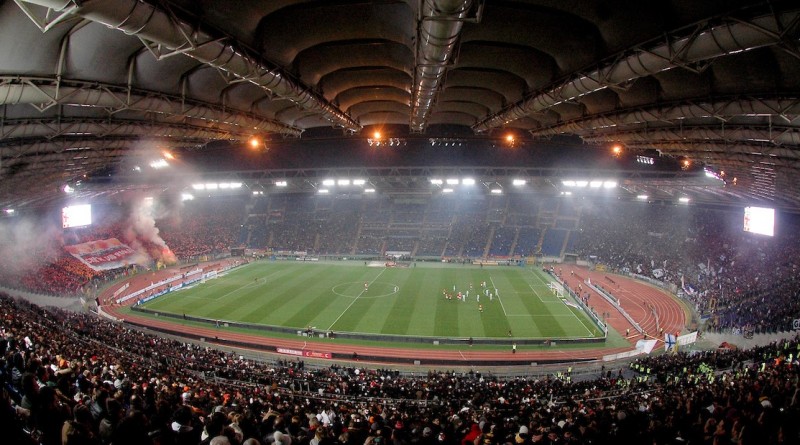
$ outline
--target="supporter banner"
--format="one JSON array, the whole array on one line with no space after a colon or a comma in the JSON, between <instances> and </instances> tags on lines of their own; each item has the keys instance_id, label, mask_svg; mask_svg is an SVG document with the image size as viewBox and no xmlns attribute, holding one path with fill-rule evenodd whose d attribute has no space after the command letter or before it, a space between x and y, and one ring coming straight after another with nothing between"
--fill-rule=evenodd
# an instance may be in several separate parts
<instances>
[{"instance_id":1,"label":"supporter banner","mask_svg":"<svg viewBox=\"0 0 800 445\"><path fill-rule=\"evenodd\" d=\"M95 241L69 246L65 246L65 250L73 256L92 269L98 271L110 270L126 266L134 263L138 260L140 255L135 251L115 238Z\"/></svg>"},{"instance_id":2,"label":"supporter banner","mask_svg":"<svg viewBox=\"0 0 800 445\"><path fill-rule=\"evenodd\" d=\"M677 343L676 336L673 334L664 333L664 343L665 351L670 351L674 349L675 349Z\"/></svg>"},{"instance_id":3,"label":"supporter banner","mask_svg":"<svg viewBox=\"0 0 800 445\"><path fill-rule=\"evenodd\" d=\"M113 298L115 298L117 297L123 292L127 289L129 288L130 284L131 283L127 282L125 284L118 289L113 293Z\"/></svg>"},{"instance_id":4,"label":"supporter banner","mask_svg":"<svg viewBox=\"0 0 800 445\"><path fill-rule=\"evenodd\" d=\"M682 335L677 337L677 345L681 346L691 344L696 342L697 340L697 331L688 334Z\"/></svg>"},{"instance_id":5,"label":"supporter banner","mask_svg":"<svg viewBox=\"0 0 800 445\"><path fill-rule=\"evenodd\" d=\"M658 341L654 340L638 340L635 346L637 351L645 354L649 354L655 347Z\"/></svg>"}]
</instances>

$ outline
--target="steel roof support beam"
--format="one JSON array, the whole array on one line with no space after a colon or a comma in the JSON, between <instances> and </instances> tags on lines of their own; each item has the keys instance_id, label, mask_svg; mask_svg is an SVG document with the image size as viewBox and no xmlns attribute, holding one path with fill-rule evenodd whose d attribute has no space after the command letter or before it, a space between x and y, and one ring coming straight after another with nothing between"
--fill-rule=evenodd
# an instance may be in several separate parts
<instances>
[{"instance_id":1,"label":"steel roof support beam","mask_svg":"<svg viewBox=\"0 0 800 445\"><path fill-rule=\"evenodd\" d=\"M139 38L147 49L158 59L183 54L205 64L216 68L235 79L252 83L270 94L289 100L304 109L321 115L333 124L354 132L360 131L361 125L317 93L281 72L277 66L269 66L266 61L249 54L247 50L231 38L220 38L213 36L195 24L183 20L161 7L137 0L14 0L44 32L48 27L46 21L38 20L27 4L38 5L47 8L46 17L57 15L59 21L67 17L81 17Z\"/></svg>"},{"instance_id":2,"label":"steel roof support beam","mask_svg":"<svg viewBox=\"0 0 800 445\"><path fill-rule=\"evenodd\" d=\"M699 140L685 141L661 141L631 144L631 146L639 148L649 148L656 149L663 153L675 156L683 156L692 159L710 162L717 164L722 163L727 156L738 161L747 162L751 165L760 164L777 166L787 168L800 169L800 149L795 149L775 146L771 144L761 143L748 143L742 142L728 143L723 141Z\"/></svg>"},{"instance_id":3,"label":"steel roof support beam","mask_svg":"<svg viewBox=\"0 0 800 445\"><path fill-rule=\"evenodd\" d=\"M763 47L786 44L787 36L794 32L800 20L800 11L794 10L765 15L747 20L732 17L728 17L716 22L703 23L690 30L680 30L669 34L659 42L649 42L631 50L619 54L588 72L576 73L566 80L543 89L495 114L488 116L472 127L475 132L484 132L507 124L536 112L544 111L562 103L576 100L585 95L613 86L623 85L642 77L653 75L677 67L691 68L695 65L709 62L719 57ZM796 46L796 41L788 42Z\"/></svg>"},{"instance_id":4,"label":"steel roof support beam","mask_svg":"<svg viewBox=\"0 0 800 445\"><path fill-rule=\"evenodd\" d=\"M796 97L764 98L758 97L733 97L735 98L710 100L704 99L695 99L654 106L633 108L606 113L591 115L529 131L532 136L550 136L564 134L586 134L596 131L614 131L614 129L646 125L650 123L673 123L686 118L709 118L724 122L736 116L773 116L774 120L784 123L796 122L800 113L800 98Z\"/></svg>"},{"instance_id":5,"label":"steel roof support beam","mask_svg":"<svg viewBox=\"0 0 800 445\"><path fill-rule=\"evenodd\" d=\"M714 126L676 126L664 128L646 128L618 131L611 131L607 133L595 132L582 138L588 143L617 142L627 145L637 144L639 146L661 141L724 141L732 143L747 141L768 145L780 146L785 145L800 146L800 127L772 126L767 127L742 125L729 125L722 124Z\"/></svg>"},{"instance_id":6,"label":"steel roof support beam","mask_svg":"<svg viewBox=\"0 0 800 445\"><path fill-rule=\"evenodd\" d=\"M416 44L417 45L410 127L413 132L423 132L449 63L452 58L463 24L472 5L472 0L421 0L421 19L418 25Z\"/></svg>"},{"instance_id":7,"label":"steel roof support beam","mask_svg":"<svg viewBox=\"0 0 800 445\"><path fill-rule=\"evenodd\" d=\"M89 119L74 117L58 117L46 119L24 119L0 120L0 145L15 144L30 138L40 139L45 138L49 139L61 136L82 135L90 134L97 137L116 136L165 137L181 139L186 138L212 140L246 139L252 132L244 133L242 128L213 128L182 123L161 122L113 119Z\"/></svg>"},{"instance_id":8,"label":"steel roof support beam","mask_svg":"<svg viewBox=\"0 0 800 445\"><path fill-rule=\"evenodd\" d=\"M125 86L96 84L64 79L7 76L0 76L0 105L15 104L29 104L41 112L58 105L104 108L111 114L125 110L129 110L170 117L183 117L220 125L240 127L243 133L269 132L298 137L302 134L302 130L246 112L186 98L147 90L133 90Z\"/></svg>"}]
</instances>

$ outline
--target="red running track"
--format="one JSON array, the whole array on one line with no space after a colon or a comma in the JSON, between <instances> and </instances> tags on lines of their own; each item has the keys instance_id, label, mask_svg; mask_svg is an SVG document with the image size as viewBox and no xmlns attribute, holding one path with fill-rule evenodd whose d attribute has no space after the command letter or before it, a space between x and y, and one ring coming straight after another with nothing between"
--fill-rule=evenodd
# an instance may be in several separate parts
<instances>
[{"instance_id":1,"label":"red running track","mask_svg":"<svg viewBox=\"0 0 800 445\"><path fill-rule=\"evenodd\" d=\"M451 366L467 366L478 364L501 363L505 365L556 362L569 362L601 359L605 355L629 351L632 347L569 350L527 351L520 349L512 354L510 341L508 351L476 351L466 345L458 350L415 349L403 347L390 348L338 344L335 339L320 339L310 343L301 339L293 340L227 331L223 328L186 326L166 320L157 320L132 314L121 314L119 305L105 303L102 310L117 318L138 325L147 326L157 330L180 333L224 344L231 342L252 344L257 351L275 352L277 347L306 351L322 351L342 356L376 357L369 362L411 364L418 359L422 364L447 362ZM570 272L564 273L563 280L571 287L576 288L588 275L594 283L602 283L604 279L608 285L604 287L621 301L621 307L651 335L657 336L656 313L661 327L667 332L681 331L685 325L685 313L679 303L674 298L658 288L620 276L591 271L584 268L570 267ZM591 292L589 304L599 313L609 312L608 322L617 332L624 333L629 327L632 334L628 338L632 346L641 337L629 322L607 301L583 284L583 292ZM131 291L142 288L176 273L176 268L137 275L128 281ZM103 303L110 302L114 291L125 284L120 283L104 291L100 298ZM133 304L134 299L122 304ZM605 278L607 276L613 280L613 284Z\"/></svg>"}]
</instances>

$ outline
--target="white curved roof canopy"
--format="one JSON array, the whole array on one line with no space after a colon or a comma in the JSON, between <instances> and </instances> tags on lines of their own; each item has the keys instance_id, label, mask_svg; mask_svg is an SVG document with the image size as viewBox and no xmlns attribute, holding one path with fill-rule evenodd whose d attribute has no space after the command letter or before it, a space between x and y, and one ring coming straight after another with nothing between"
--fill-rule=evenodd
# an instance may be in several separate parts
<instances>
[{"instance_id":1,"label":"white curved roof canopy","mask_svg":"<svg viewBox=\"0 0 800 445\"><path fill-rule=\"evenodd\" d=\"M50 192L59 183L119 163L144 136L174 146L189 146L215 140L244 140L257 133L294 137L327 129L340 137L361 132L365 126L394 124L405 127L410 135L436 136L455 127L484 136L505 128L524 130L536 139L572 134L594 144L620 143L632 149L655 149L667 155L686 156L736 176L742 195L799 208L800 127L800 5L792 1L695 1L431 0L411 1L287 0L278 2L169 0L0 0L0 203L13 202L12 195ZM763 193L764 171L773 183Z\"/></svg>"}]
</instances>

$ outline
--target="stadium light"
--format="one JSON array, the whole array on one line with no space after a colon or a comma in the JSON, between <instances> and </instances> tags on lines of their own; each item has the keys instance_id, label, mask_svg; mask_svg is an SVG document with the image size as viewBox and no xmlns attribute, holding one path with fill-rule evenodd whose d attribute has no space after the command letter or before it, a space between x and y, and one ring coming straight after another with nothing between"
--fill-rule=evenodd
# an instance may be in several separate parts
<instances>
[{"instance_id":1,"label":"stadium light","mask_svg":"<svg viewBox=\"0 0 800 445\"><path fill-rule=\"evenodd\" d=\"M680 203L687 204L690 202L690 198L688 197L680 197L678 200Z\"/></svg>"},{"instance_id":2,"label":"stadium light","mask_svg":"<svg viewBox=\"0 0 800 445\"><path fill-rule=\"evenodd\" d=\"M580 181L575 181L575 186L578 187L587 187L587 186L589 183L589 181L583 180L578 180Z\"/></svg>"},{"instance_id":3,"label":"stadium light","mask_svg":"<svg viewBox=\"0 0 800 445\"><path fill-rule=\"evenodd\" d=\"M491 189L491 194L502 194L502 189L496 188L495 189Z\"/></svg>"},{"instance_id":4,"label":"stadium light","mask_svg":"<svg viewBox=\"0 0 800 445\"><path fill-rule=\"evenodd\" d=\"M363 179L355 179L352 181L353 185L360 186L361 186L365 185L366 181Z\"/></svg>"},{"instance_id":5,"label":"stadium light","mask_svg":"<svg viewBox=\"0 0 800 445\"><path fill-rule=\"evenodd\" d=\"M457 179L449 178L451 179L446 179L446 184L449 185L458 185L460 181Z\"/></svg>"},{"instance_id":6,"label":"stadium light","mask_svg":"<svg viewBox=\"0 0 800 445\"><path fill-rule=\"evenodd\" d=\"M11 215L15 213L15 210L12 208L6 208L5 210L4 208L4 213Z\"/></svg>"},{"instance_id":7,"label":"stadium light","mask_svg":"<svg viewBox=\"0 0 800 445\"><path fill-rule=\"evenodd\" d=\"M337 185L342 186L349 186L351 181L348 179L340 179L337 181Z\"/></svg>"},{"instance_id":8,"label":"stadium light","mask_svg":"<svg viewBox=\"0 0 800 445\"><path fill-rule=\"evenodd\" d=\"M649 196L645 194L642 194L637 196L637 199L645 201L648 200Z\"/></svg>"},{"instance_id":9,"label":"stadium light","mask_svg":"<svg viewBox=\"0 0 800 445\"><path fill-rule=\"evenodd\" d=\"M363 191L366 193L375 193L375 189L373 188L368 188Z\"/></svg>"},{"instance_id":10,"label":"stadium light","mask_svg":"<svg viewBox=\"0 0 800 445\"><path fill-rule=\"evenodd\" d=\"M205 190L205 184L192 184L192 188L195 190Z\"/></svg>"},{"instance_id":11,"label":"stadium light","mask_svg":"<svg viewBox=\"0 0 800 445\"><path fill-rule=\"evenodd\" d=\"M443 180L441 179L432 179L430 180L431 184L436 185L441 185L443 184Z\"/></svg>"},{"instance_id":12,"label":"stadium light","mask_svg":"<svg viewBox=\"0 0 800 445\"><path fill-rule=\"evenodd\" d=\"M193 200L194 198L194 196L192 194L188 193L182 193L181 196L181 201L186 201Z\"/></svg>"},{"instance_id":13,"label":"stadium light","mask_svg":"<svg viewBox=\"0 0 800 445\"><path fill-rule=\"evenodd\" d=\"M166 159L161 158L157 160L153 161L149 164L151 168L156 169L160 169L168 167L169 165Z\"/></svg>"},{"instance_id":14,"label":"stadium light","mask_svg":"<svg viewBox=\"0 0 800 445\"><path fill-rule=\"evenodd\" d=\"M442 193L452 193L453 191L453 189L451 188L446 188L442 190Z\"/></svg>"},{"instance_id":15,"label":"stadium light","mask_svg":"<svg viewBox=\"0 0 800 445\"><path fill-rule=\"evenodd\" d=\"M561 184L567 187L575 187L576 185L576 181L572 180L563 180Z\"/></svg>"},{"instance_id":16,"label":"stadium light","mask_svg":"<svg viewBox=\"0 0 800 445\"><path fill-rule=\"evenodd\" d=\"M335 183L336 182L332 179L326 179L322 181L322 184L325 186L333 186Z\"/></svg>"},{"instance_id":17,"label":"stadium light","mask_svg":"<svg viewBox=\"0 0 800 445\"><path fill-rule=\"evenodd\" d=\"M475 179L471 178L465 178L460 182L464 185L475 185Z\"/></svg>"},{"instance_id":18,"label":"stadium light","mask_svg":"<svg viewBox=\"0 0 800 445\"><path fill-rule=\"evenodd\" d=\"M615 181L604 181L602 185L603 185L603 188L609 189L618 187L617 186L617 182Z\"/></svg>"},{"instance_id":19,"label":"stadium light","mask_svg":"<svg viewBox=\"0 0 800 445\"><path fill-rule=\"evenodd\" d=\"M328 194L329 192L329 190L327 189L319 189L318 192L320 194Z\"/></svg>"},{"instance_id":20,"label":"stadium light","mask_svg":"<svg viewBox=\"0 0 800 445\"><path fill-rule=\"evenodd\" d=\"M74 188L67 184L62 189L65 193L70 194L74 192L75 190Z\"/></svg>"},{"instance_id":21,"label":"stadium light","mask_svg":"<svg viewBox=\"0 0 800 445\"><path fill-rule=\"evenodd\" d=\"M219 188L217 183L206 183L205 185L205 189L208 190L216 190Z\"/></svg>"},{"instance_id":22,"label":"stadium light","mask_svg":"<svg viewBox=\"0 0 800 445\"><path fill-rule=\"evenodd\" d=\"M571 196L572 194L572 192L570 191L562 191L560 194L563 196Z\"/></svg>"},{"instance_id":23,"label":"stadium light","mask_svg":"<svg viewBox=\"0 0 800 445\"><path fill-rule=\"evenodd\" d=\"M589 183L589 187L592 188L599 188L603 186L603 181L594 180Z\"/></svg>"},{"instance_id":24,"label":"stadium light","mask_svg":"<svg viewBox=\"0 0 800 445\"><path fill-rule=\"evenodd\" d=\"M228 183L219 183L218 185L219 189L228 189L230 188L230 184Z\"/></svg>"},{"instance_id":25,"label":"stadium light","mask_svg":"<svg viewBox=\"0 0 800 445\"><path fill-rule=\"evenodd\" d=\"M514 179L511 183L515 186L523 186L527 184L527 181L523 179Z\"/></svg>"},{"instance_id":26,"label":"stadium light","mask_svg":"<svg viewBox=\"0 0 800 445\"><path fill-rule=\"evenodd\" d=\"M288 183L287 181L283 180L279 181L277 181L275 182L275 186L280 187L287 187Z\"/></svg>"}]
</instances>

